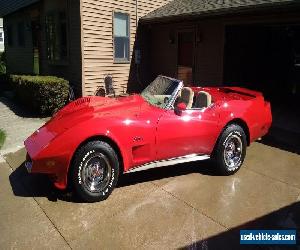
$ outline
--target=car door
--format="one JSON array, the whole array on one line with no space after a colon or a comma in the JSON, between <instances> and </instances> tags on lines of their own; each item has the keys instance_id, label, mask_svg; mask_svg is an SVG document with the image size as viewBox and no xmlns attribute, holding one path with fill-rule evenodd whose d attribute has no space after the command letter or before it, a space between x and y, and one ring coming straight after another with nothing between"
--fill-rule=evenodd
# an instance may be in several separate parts
<instances>
[{"instance_id":1,"label":"car door","mask_svg":"<svg viewBox=\"0 0 300 250\"><path fill-rule=\"evenodd\" d=\"M160 119L157 126L156 141L156 150L157 160L169 159L172 158L196 153L197 154L210 154L217 138L220 132L219 121L219 115L217 111L216 105L212 104L210 107L201 109L193 109L185 110L179 115L174 112L174 110L166 110L162 117Z\"/></svg>"},{"instance_id":2,"label":"car door","mask_svg":"<svg viewBox=\"0 0 300 250\"><path fill-rule=\"evenodd\" d=\"M131 117L132 118L124 120L124 130L119 129L119 132L122 132L127 141L126 142L128 150L128 154L132 157L129 159L131 167L143 165L143 164L155 161L156 159L156 140L157 122L164 112L164 110L153 106L147 103L143 103L139 112Z\"/></svg>"}]
</instances>

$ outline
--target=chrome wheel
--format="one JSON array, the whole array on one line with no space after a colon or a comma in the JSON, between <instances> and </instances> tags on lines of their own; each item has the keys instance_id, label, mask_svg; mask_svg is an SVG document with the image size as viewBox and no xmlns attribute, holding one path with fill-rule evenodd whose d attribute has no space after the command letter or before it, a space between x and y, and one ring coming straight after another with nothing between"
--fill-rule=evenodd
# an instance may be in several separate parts
<instances>
[{"instance_id":1,"label":"chrome wheel","mask_svg":"<svg viewBox=\"0 0 300 250\"><path fill-rule=\"evenodd\" d=\"M82 182L86 189L90 191L90 192L94 192L98 193L105 190L109 184L112 172L112 168L107 157L104 154L100 153L94 153L90 155L89 155L85 161L80 173Z\"/></svg>"},{"instance_id":2,"label":"chrome wheel","mask_svg":"<svg viewBox=\"0 0 300 250\"><path fill-rule=\"evenodd\" d=\"M242 148L243 146L241 138L237 135L233 134L235 135L231 135L226 141L224 147L224 152L223 152L225 164L227 165L228 169L229 170L233 170L237 168L238 168L241 163L242 152Z\"/></svg>"}]
</instances>

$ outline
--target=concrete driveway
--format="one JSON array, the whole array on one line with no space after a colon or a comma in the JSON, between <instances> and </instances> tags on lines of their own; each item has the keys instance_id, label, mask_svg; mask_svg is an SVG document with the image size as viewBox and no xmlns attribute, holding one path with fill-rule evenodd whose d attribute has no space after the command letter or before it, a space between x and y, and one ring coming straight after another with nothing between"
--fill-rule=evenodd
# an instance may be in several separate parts
<instances>
[{"instance_id":1,"label":"concrete driveway","mask_svg":"<svg viewBox=\"0 0 300 250\"><path fill-rule=\"evenodd\" d=\"M104 202L89 204L80 203L67 194L58 192L51 188L51 184L42 176L29 176L22 165L25 155L24 150L6 156L6 162L0 163L0 248L46 248L127 249L137 248L158 249L186 248L197 249L240 249L239 240L239 230L243 228L295 228L300 229L300 156L255 142L248 150L245 162L241 170L233 176L224 177L215 175L211 164L207 161L173 166L125 175L110 197Z\"/></svg>"}]
</instances>

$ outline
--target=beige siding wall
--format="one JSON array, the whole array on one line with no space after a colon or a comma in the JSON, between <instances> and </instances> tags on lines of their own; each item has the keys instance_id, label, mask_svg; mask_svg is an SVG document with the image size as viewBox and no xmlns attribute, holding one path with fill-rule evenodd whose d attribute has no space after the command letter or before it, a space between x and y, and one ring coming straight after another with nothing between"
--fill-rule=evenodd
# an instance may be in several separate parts
<instances>
[{"instance_id":1,"label":"beige siding wall","mask_svg":"<svg viewBox=\"0 0 300 250\"><path fill-rule=\"evenodd\" d=\"M4 22L4 28L6 31L9 26L11 30L12 40L13 41L12 45L8 45L8 34L6 34L5 40L5 44L7 65L7 69L8 73L16 74L18 73L29 74L33 73L33 54L32 39L32 35L31 30L26 27L30 27L30 16L27 11L23 10L11 15L5 17ZM24 45L20 46L18 43L18 35L17 37L18 23L23 22L25 28L24 33Z\"/></svg>"},{"instance_id":2,"label":"beige siding wall","mask_svg":"<svg viewBox=\"0 0 300 250\"><path fill-rule=\"evenodd\" d=\"M136 14L138 14L138 18L144 15L167 2L166 0L160 1L138 1L138 8L136 11L136 0L121 0L117 1L107 0L100 1L94 0L81 0L82 39L83 81L84 79L83 95L92 95L99 86L104 87L104 79L105 75L109 74L113 75L115 92L119 94L127 91L127 86L131 64L129 63L114 63L113 48L113 12L117 11L129 14L130 16L130 59L132 54L135 40L137 18Z\"/></svg>"},{"instance_id":3,"label":"beige siding wall","mask_svg":"<svg viewBox=\"0 0 300 250\"><path fill-rule=\"evenodd\" d=\"M138 18L139 18L145 15L162 6L171 1L169 0L138 0Z\"/></svg>"}]
</instances>

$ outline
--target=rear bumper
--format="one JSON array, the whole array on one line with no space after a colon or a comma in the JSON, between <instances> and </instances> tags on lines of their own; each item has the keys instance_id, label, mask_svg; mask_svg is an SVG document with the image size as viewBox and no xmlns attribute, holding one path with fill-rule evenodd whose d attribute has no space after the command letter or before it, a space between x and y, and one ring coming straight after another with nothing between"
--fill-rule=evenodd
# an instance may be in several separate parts
<instances>
[{"instance_id":1,"label":"rear bumper","mask_svg":"<svg viewBox=\"0 0 300 250\"><path fill-rule=\"evenodd\" d=\"M262 125L260 133L261 135L260 137L264 136L268 133L270 128L272 124L272 119L271 106L270 102L265 101L264 105L265 111L265 116L264 123Z\"/></svg>"},{"instance_id":2,"label":"rear bumper","mask_svg":"<svg viewBox=\"0 0 300 250\"><path fill-rule=\"evenodd\" d=\"M267 129L267 133L270 128L272 124L272 115L271 106L270 102L265 101L265 105L266 119L266 123L265 125Z\"/></svg>"}]
</instances>

